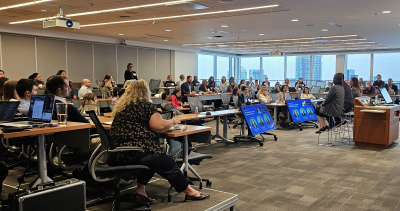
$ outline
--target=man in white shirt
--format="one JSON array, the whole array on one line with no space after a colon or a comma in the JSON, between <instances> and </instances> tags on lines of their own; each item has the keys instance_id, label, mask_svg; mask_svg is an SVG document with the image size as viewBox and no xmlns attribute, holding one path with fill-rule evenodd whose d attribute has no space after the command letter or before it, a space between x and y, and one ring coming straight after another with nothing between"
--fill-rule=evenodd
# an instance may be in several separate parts
<instances>
[{"instance_id":1,"label":"man in white shirt","mask_svg":"<svg viewBox=\"0 0 400 211\"><path fill-rule=\"evenodd\" d=\"M28 115L30 104L32 94L33 95L37 95L37 89L35 81L30 79L20 79L17 84L16 86L16 90L18 95L20 98L19 100L20 102L18 110L23 114Z\"/></svg>"},{"instance_id":2,"label":"man in white shirt","mask_svg":"<svg viewBox=\"0 0 400 211\"><path fill-rule=\"evenodd\" d=\"M79 91L78 93L78 97L79 99L83 99L84 95L88 93L92 93L92 91L90 87L91 87L91 81L88 79L83 79L82 82L82 86Z\"/></svg>"}]
</instances>

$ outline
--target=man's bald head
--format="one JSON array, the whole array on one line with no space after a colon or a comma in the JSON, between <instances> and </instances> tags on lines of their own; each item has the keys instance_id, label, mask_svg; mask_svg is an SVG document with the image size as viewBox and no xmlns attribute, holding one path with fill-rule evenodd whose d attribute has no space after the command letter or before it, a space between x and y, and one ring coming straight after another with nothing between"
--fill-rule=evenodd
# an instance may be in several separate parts
<instances>
[{"instance_id":1,"label":"man's bald head","mask_svg":"<svg viewBox=\"0 0 400 211\"><path fill-rule=\"evenodd\" d=\"M89 79L83 79L82 82L83 85L87 87L91 87L91 83Z\"/></svg>"}]
</instances>

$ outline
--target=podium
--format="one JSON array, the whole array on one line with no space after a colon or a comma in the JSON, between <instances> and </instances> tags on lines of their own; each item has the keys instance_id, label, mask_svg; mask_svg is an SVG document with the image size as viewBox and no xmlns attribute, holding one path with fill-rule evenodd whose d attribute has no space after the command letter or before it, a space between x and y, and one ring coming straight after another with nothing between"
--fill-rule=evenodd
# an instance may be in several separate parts
<instances>
[{"instance_id":1,"label":"podium","mask_svg":"<svg viewBox=\"0 0 400 211\"><path fill-rule=\"evenodd\" d=\"M400 105L388 106L369 106L368 104L369 100L365 100L365 97L355 98L354 111L354 118L353 141L355 142L355 146L363 146L368 147L385 149L389 147L393 142L397 140L399 136L399 115Z\"/></svg>"}]
</instances>

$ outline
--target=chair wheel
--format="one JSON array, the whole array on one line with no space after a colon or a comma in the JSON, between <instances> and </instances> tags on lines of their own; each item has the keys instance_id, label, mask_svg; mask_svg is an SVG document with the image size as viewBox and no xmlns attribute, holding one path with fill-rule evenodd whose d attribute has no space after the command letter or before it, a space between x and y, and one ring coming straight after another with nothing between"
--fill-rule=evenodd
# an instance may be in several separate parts
<instances>
[{"instance_id":1,"label":"chair wheel","mask_svg":"<svg viewBox=\"0 0 400 211\"><path fill-rule=\"evenodd\" d=\"M303 131L303 128L300 128L300 131Z\"/></svg>"},{"instance_id":2,"label":"chair wheel","mask_svg":"<svg viewBox=\"0 0 400 211\"><path fill-rule=\"evenodd\" d=\"M258 144L260 145L261 148L263 145L263 143Z\"/></svg>"},{"instance_id":3,"label":"chair wheel","mask_svg":"<svg viewBox=\"0 0 400 211\"><path fill-rule=\"evenodd\" d=\"M315 128L318 128L318 125L315 125Z\"/></svg>"},{"instance_id":4,"label":"chair wheel","mask_svg":"<svg viewBox=\"0 0 400 211\"><path fill-rule=\"evenodd\" d=\"M275 135L274 140L275 141L279 140L278 139Z\"/></svg>"},{"instance_id":5,"label":"chair wheel","mask_svg":"<svg viewBox=\"0 0 400 211\"><path fill-rule=\"evenodd\" d=\"M210 187L212 184L211 180L210 182L209 180L206 184L207 187Z\"/></svg>"}]
</instances>

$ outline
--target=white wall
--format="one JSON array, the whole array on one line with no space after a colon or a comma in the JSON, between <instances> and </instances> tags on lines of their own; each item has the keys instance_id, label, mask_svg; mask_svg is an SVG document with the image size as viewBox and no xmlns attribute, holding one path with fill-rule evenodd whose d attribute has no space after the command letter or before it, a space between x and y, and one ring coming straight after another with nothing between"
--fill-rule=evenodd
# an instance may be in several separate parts
<instances>
[{"instance_id":1,"label":"white wall","mask_svg":"<svg viewBox=\"0 0 400 211\"><path fill-rule=\"evenodd\" d=\"M191 75L192 77L196 75L196 66L197 68L196 59L196 54L195 52L175 51L173 56L175 65L173 69L174 74L172 74L175 80L176 81L180 81L179 76L180 74L184 74L186 79L186 76Z\"/></svg>"},{"instance_id":2,"label":"white wall","mask_svg":"<svg viewBox=\"0 0 400 211\"><path fill-rule=\"evenodd\" d=\"M344 72L346 62L345 59L345 55L341 54L343 55L337 55L336 58L336 73L343 73L344 75L345 71Z\"/></svg>"}]
</instances>

